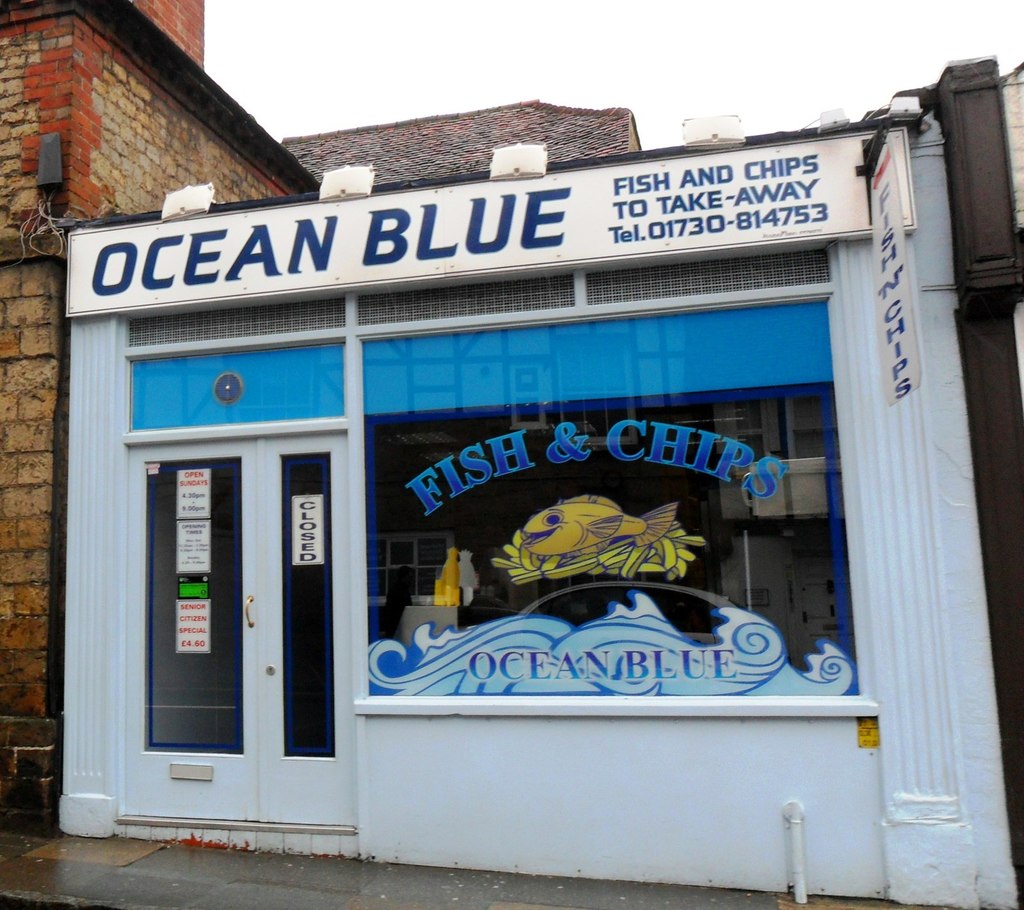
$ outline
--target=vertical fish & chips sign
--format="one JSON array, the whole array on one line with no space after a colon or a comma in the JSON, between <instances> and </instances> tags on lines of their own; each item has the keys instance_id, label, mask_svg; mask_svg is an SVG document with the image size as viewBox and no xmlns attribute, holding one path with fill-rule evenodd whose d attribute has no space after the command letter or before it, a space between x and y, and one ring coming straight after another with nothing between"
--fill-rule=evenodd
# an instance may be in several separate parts
<instances>
[{"instance_id":1,"label":"vertical fish & chips sign","mask_svg":"<svg viewBox=\"0 0 1024 910\"><path fill-rule=\"evenodd\" d=\"M883 381L888 404L892 405L903 398L920 385L921 366L914 313L916 305L907 252L897 157L891 135L886 138L871 178L872 248L874 259L876 322L878 332Z\"/></svg>"}]
</instances>

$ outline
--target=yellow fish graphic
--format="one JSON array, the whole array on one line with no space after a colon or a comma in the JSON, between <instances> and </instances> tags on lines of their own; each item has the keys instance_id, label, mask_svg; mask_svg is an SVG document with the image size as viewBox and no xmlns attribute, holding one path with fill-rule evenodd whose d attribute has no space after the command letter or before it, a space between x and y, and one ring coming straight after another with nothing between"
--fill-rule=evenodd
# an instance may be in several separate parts
<instances>
[{"instance_id":1,"label":"yellow fish graphic","mask_svg":"<svg viewBox=\"0 0 1024 910\"><path fill-rule=\"evenodd\" d=\"M632 579L640 572L660 572L670 582L686 575L688 564L697 558L691 548L706 546L703 536L688 534L675 519L678 503L667 504L638 517L628 515L612 500L596 495L583 495L564 500L533 515L503 548L501 555L492 558L491 565L507 571L512 582L520 586L541 579L562 579L585 573L593 575L605 574Z\"/></svg>"},{"instance_id":2,"label":"yellow fish graphic","mask_svg":"<svg viewBox=\"0 0 1024 910\"><path fill-rule=\"evenodd\" d=\"M638 517L625 514L617 504L608 498L594 495L584 495L564 500L535 514L527 521L522 530L522 548L538 556L573 557L584 554L599 553L611 547L626 543L636 547L645 547L664 537L674 526L678 503L669 503Z\"/></svg>"}]
</instances>

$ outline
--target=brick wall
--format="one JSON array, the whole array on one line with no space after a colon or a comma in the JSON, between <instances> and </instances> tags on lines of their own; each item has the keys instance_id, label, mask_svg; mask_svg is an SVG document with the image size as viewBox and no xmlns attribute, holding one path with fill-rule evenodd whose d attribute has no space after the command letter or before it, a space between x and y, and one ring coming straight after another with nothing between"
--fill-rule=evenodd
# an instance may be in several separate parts
<instances>
[{"instance_id":1,"label":"brick wall","mask_svg":"<svg viewBox=\"0 0 1024 910\"><path fill-rule=\"evenodd\" d=\"M135 6L152 20L201 66L204 62L204 40L205 0L135 0Z\"/></svg>"}]
</instances>

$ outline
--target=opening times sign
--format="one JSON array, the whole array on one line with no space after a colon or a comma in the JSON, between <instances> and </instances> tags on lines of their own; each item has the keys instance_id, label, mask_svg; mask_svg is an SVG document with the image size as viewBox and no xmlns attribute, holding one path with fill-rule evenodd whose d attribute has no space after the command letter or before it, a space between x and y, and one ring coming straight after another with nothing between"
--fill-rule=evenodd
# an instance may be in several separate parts
<instances>
[{"instance_id":1,"label":"opening times sign","mask_svg":"<svg viewBox=\"0 0 1024 910\"><path fill-rule=\"evenodd\" d=\"M375 195L360 199L308 203L196 217L189 220L80 229L71 234L68 311L71 316L255 297L363 287L451 276L491 275L510 270L575 266L631 258L789 242L820 243L843 236L865 236L871 231L868 206L857 168L863 164L863 134L841 136L552 173L539 179L480 182ZM894 168L907 173L904 142ZM908 202L903 221L912 227L912 208Z\"/></svg>"},{"instance_id":2,"label":"opening times sign","mask_svg":"<svg viewBox=\"0 0 1024 910\"><path fill-rule=\"evenodd\" d=\"M176 571L180 574L208 573L211 569L211 520L178 520L177 525L177 546Z\"/></svg>"},{"instance_id":3,"label":"opening times sign","mask_svg":"<svg viewBox=\"0 0 1024 910\"><path fill-rule=\"evenodd\" d=\"M211 572L212 532L211 508L212 502L212 471L208 468L186 468L176 472L176 572L180 576ZM175 600L176 653L211 653L210 623L211 600L203 598ZM179 577L179 595L183 592Z\"/></svg>"}]
</instances>

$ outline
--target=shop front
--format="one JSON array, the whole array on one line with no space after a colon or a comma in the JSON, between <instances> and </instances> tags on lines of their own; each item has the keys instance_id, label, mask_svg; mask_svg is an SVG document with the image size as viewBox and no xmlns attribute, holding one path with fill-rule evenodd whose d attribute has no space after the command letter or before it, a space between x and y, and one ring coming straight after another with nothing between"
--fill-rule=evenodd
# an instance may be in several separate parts
<instances>
[{"instance_id":1,"label":"shop front","mask_svg":"<svg viewBox=\"0 0 1024 910\"><path fill-rule=\"evenodd\" d=\"M893 129L865 174L866 127L826 138L801 135L726 151L649 153L527 180L459 182L348 199L232 207L184 220L142 219L84 226L71 235L72 355L64 830L442 865L892 898L958 905L998 904L1009 888L1004 810L973 773L998 774L984 605L950 294L944 200L922 138Z\"/></svg>"}]
</instances>

